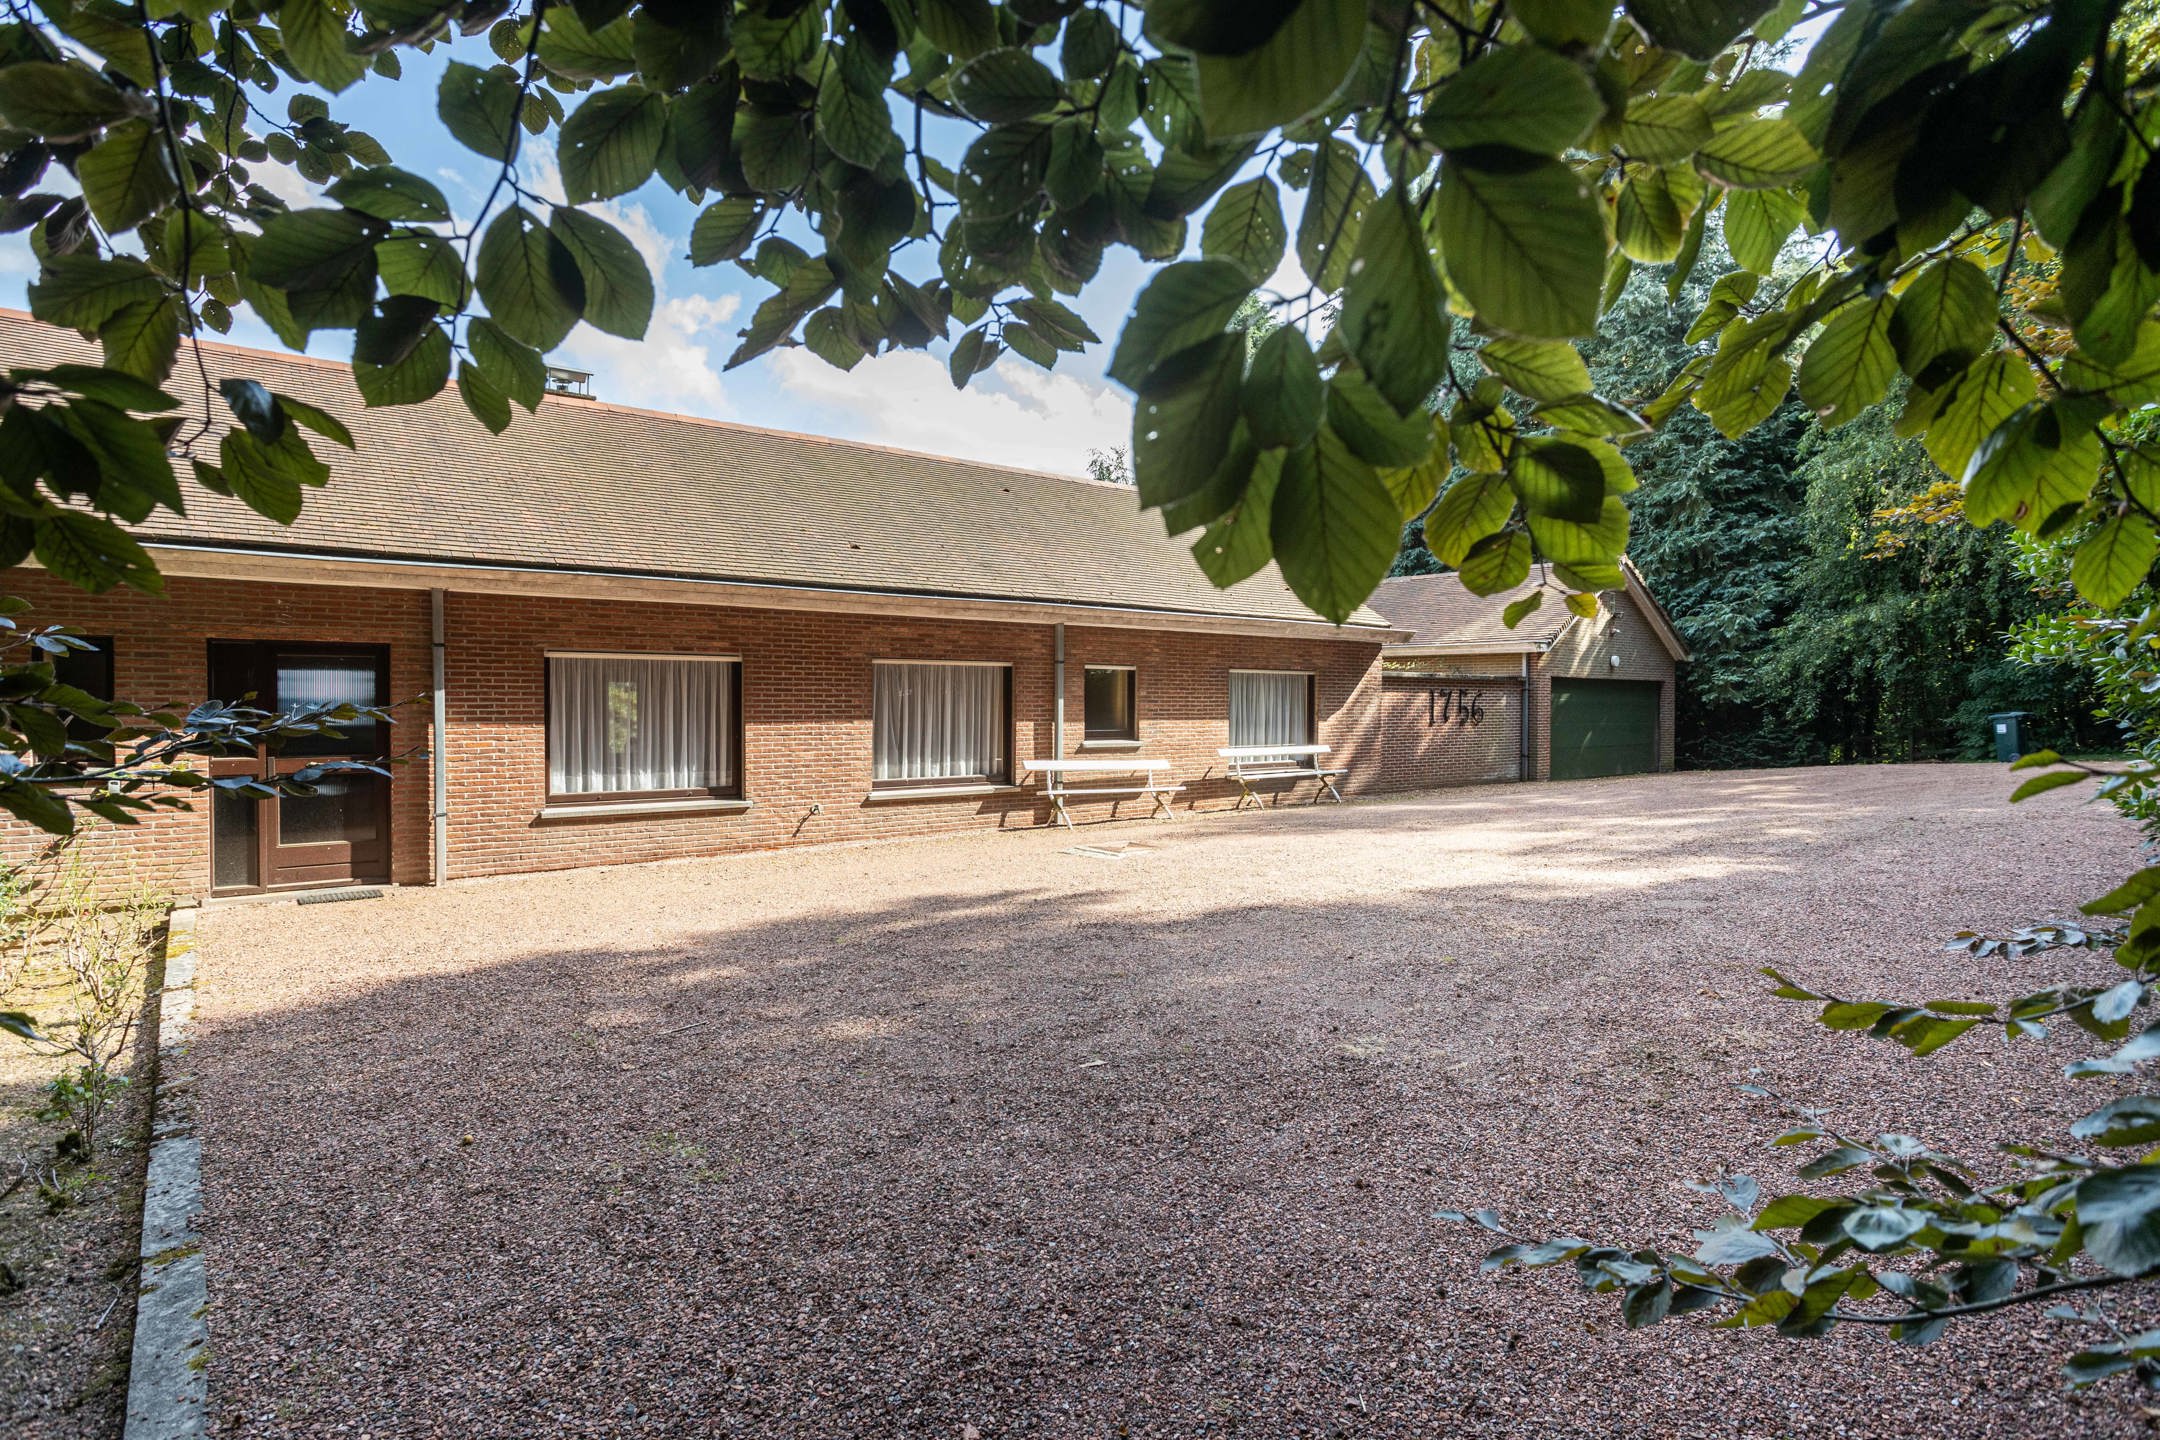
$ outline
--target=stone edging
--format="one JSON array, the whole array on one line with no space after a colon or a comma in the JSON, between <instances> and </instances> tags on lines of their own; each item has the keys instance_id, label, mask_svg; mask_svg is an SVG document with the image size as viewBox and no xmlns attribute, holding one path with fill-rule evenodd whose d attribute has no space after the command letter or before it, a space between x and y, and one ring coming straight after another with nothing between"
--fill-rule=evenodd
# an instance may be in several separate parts
<instances>
[{"instance_id":1,"label":"stone edging","mask_svg":"<svg viewBox=\"0 0 2160 1440\"><path fill-rule=\"evenodd\" d=\"M196 1221L201 1208L201 1168L192 1075L188 1063L195 1008L195 909L184 909L169 916L162 987L158 1002L151 1142L144 1188L137 1307L123 1440L198 1440L205 1434L208 1350L206 1268Z\"/></svg>"}]
</instances>

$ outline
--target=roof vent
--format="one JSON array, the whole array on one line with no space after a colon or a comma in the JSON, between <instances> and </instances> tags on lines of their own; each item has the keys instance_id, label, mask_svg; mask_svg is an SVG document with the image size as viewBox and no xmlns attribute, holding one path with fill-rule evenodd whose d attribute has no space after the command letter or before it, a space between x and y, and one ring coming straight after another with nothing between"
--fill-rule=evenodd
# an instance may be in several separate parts
<instances>
[{"instance_id":1,"label":"roof vent","mask_svg":"<svg viewBox=\"0 0 2160 1440\"><path fill-rule=\"evenodd\" d=\"M592 373L549 364L546 371L546 390L553 394L592 398Z\"/></svg>"}]
</instances>

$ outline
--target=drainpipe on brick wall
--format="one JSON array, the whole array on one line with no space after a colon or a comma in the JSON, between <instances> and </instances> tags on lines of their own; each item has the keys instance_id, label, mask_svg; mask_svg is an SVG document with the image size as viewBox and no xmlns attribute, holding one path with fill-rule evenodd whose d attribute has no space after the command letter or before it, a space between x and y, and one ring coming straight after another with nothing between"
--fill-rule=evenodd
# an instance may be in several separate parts
<instances>
[{"instance_id":1,"label":"drainpipe on brick wall","mask_svg":"<svg viewBox=\"0 0 2160 1440\"><path fill-rule=\"evenodd\" d=\"M1528 782L1534 778L1532 763L1531 666L1529 654L1521 655L1521 682L1519 780Z\"/></svg>"},{"instance_id":2,"label":"drainpipe on brick wall","mask_svg":"<svg viewBox=\"0 0 2160 1440\"><path fill-rule=\"evenodd\" d=\"M1065 624L1059 622L1053 626L1054 650L1054 693L1052 758L1062 758L1065 754L1066 661L1065 640Z\"/></svg>"},{"instance_id":3,"label":"drainpipe on brick wall","mask_svg":"<svg viewBox=\"0 0 2160 1440\"><path fill-rule=\"evenodd\" d=\"M447 880L448 838L447 834L448 812L446 669L445 592L438 588L430 590L432 682L432 722L430 768L433 794L431 830L432 840L431 881L439 886Z\"/></svg>"}]
</instances>

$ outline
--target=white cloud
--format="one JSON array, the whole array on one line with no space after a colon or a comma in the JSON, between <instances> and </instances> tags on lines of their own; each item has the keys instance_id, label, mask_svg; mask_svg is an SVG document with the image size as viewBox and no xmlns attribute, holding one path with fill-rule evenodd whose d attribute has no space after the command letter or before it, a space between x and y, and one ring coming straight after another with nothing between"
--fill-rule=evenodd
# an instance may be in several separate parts
<instances>
[{"instance_id":1,"label":"white cloud","mask_svg":"<svg viewBox=\"0 0 2160 1440\"><path fill-rule=\"evenodd\" d=\"M724 416L730 408L713 347L732 348L734 338L724 330L739 309L740 297L692 295L659 301L643 341L626 340L580 324L560 351L565 363L596 373L596 393L604 400L646 408L686 412L712 417Z\"/></svg>"},{"instance_id":2,"label":"white cloud","mask_svg":"<svg viewBox=\"0 0 2160 1440\"><path fill-rule=\"evenodd\" d=\"M773 353L766 362L774 379L798 408L797 423L813 432L1012 466L1084 475L1089 451L1127 445L1131 426L1131 403L1108 384L1041 369L1019 359L1004 359L991 371L975 377L967 391L954 390L943 361L920 351L900 351L863 361L851 372L840 372L800 348Z\"/></svg>"}]
</instances>

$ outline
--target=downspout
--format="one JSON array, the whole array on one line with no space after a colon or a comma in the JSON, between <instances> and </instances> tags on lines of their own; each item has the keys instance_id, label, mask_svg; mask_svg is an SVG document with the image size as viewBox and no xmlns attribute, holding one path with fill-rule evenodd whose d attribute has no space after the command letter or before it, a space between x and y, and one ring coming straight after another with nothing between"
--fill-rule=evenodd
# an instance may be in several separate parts
<instances>
[{"instance_id":1,"label":"downspout","mask_svg":"<svg viewBox=\"0 0 2160 1440\"><path fill-rule=\"evenodd\" d=\"M1521 683L1519 779L1526 782L1534 778L1532 763L1531 669L1529 653L1521 655Z\"/></svg>"},{"instance_id":2,"label":"downspout","mask_svg":"<svg viewBox=\"0 0 2160 1440\"><path fill-rule=\"evenodd\" d=\"M1054 697L1053 720L1053 758L1062 759L1065 755L1066 672L1065 625L1061 622L1053 625L1054 649Z\"/></svg>"},{"instance_id":3,"label":"downspout","mask_svg":"<svg viewBox=\"0 0 2160 1440\"><path fill-rule=\"evenodd\" d=\"M448 783L446 753L447 745L445 590L430 589L432 672L432 723L430 765L433 795L431 832L432 838L431 881L438 886L447 881L448 853Z\"/></svg>"}]
</instances>

